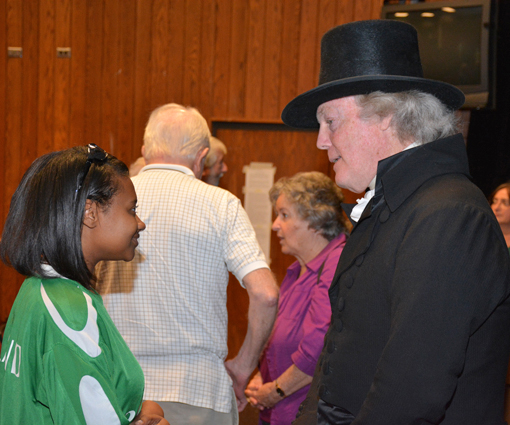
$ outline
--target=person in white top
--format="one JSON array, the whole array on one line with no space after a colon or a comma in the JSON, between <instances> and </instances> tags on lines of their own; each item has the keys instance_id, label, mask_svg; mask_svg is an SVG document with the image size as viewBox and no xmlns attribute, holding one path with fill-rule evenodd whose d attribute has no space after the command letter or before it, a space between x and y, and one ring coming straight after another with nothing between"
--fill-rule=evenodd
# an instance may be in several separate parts
<instances>
[{"instance_id":1,"label":"person in white top","mask_svg":"<svg viewBox=\"0 0 510 425\"><path fill-rule=\"evenodd\" d=\"M142 153L147 164L133 180L139 201L138 214L148 227L140 238L137 255L127 268L122 262L104 263L99 272L105 304L113 320L140 363L146 378L146 397L159 401L172 425L185 424L237 424L239 411L247 404L243 392L271 331L277 310L278 288L255 236L255 232L238 198L229 192L200 180L209 146L210 133L206 121L196 109L175 104L168 104L158 108L151 114L145 132ZM226 291L230 270L249 294L248 329L244 342L236 357L226 362L227 348L227 324Z\"/></svg>"}]
</instances>

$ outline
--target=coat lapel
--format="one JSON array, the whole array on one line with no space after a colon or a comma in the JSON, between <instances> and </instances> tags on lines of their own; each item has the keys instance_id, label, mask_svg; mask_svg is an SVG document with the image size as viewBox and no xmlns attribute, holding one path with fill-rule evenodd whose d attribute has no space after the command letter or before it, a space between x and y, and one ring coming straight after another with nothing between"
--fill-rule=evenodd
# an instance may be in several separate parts
<instances>
[{"instance_id":1,"label":"coat lapel","mask_svg":"<svg viewBox=\"0 0 510 425\"><path fill-rule=\"evenodd\" d=\"M357 223L355 222L350 236L342 252L330 289L330 295L338 284L338 283L343 272L349 268L359 255L364 254L368 249L372 241L372 236L377 219L374 216L374 212L371 211L373 200L370 200ZM377 208L375 215L377 215L381 208Z\"/></svg>"}]
</instances>

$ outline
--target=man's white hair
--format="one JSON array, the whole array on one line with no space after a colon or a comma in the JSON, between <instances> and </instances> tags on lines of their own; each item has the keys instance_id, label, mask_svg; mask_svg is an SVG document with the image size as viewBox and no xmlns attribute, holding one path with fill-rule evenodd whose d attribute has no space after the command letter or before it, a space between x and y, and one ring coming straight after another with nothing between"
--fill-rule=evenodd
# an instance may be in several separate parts
<instances>
[{"instance_id":1,"label":"man's white hair","mask_svg":"<svg viewBox=\"0 0 510 425\"><path fill-rule=\"evenodd\" d=\"M210 141L210 149L206 157L205 162L205 168L211 168L215 164L218 158L218 151L226 155L227 151L225 144L215 137L211 136Z\"/></svg>"},{"instance_id":2,"label":"man's white hair","mask_svg":"<svg viewBox=\"0 0 510 425\"><path fill-rule=\"evenodd\" d=\"M458 133L460 120L456 113L445 106L441 101L431 94L414 90L405 92L391 93L385 93L378 91L365 95L355 95L356 102L361 109L360 118L365 119L370 119L377 116L381 119L393 114L391 124L401 143L412 142L423 144Z\"/></svg>"},{"instance_id":3,"label":"man's white hair","mask_svg":"<svg viewBox=\"0 0 510 425\"><path fill-rule=\"evenodd\" d=\"M147 161L161 156L185 158L189 160L193 160L198 152L204 148L209 147L209 140L211 136L207 123L203 116L194 107L186 107L175 103L171 103L159 107L152 112L147 123L144 136L144 156Z\"/></svg>"}]
</instances>

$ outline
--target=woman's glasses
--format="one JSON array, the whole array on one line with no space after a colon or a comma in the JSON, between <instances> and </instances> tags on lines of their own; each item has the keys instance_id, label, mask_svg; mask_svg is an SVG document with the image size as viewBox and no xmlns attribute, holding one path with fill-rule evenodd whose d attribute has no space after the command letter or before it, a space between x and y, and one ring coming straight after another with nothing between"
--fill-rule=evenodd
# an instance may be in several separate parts
<instances>
[{"instance_id":1,"label":"woman's glasses","mask_svg":"<svg viewBox=\"0 0 510 425\"><path fill-rule=\"evenodd\" d=\"M100 164L104 163L107 159L108 153L101 148L95 144L90 143L92 144L88 144L88 155L83 174L79 180L75 194L75 199L77 196L79 191L82 187L90 168L93 163Z\"/></svg>"}]
</instances>

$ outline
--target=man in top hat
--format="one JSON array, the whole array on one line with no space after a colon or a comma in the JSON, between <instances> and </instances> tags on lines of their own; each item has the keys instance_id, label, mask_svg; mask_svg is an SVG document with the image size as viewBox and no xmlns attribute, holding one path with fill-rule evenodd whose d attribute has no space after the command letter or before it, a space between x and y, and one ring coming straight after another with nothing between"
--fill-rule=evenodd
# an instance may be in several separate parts
<instances>
[{"instance_id":1,"label":"man in top hat","mask_svg":"<svg viewBox=\"0 0 510 425\"><path fill-rule=\"evenodd\" d=\"M456 109L462 106L464 97L461 91L448 84L423 78L416 32L412 26L401 22L373 20L351 23L334 28L323 36L319 86L298 96L287 105L282 114L283 121L292 127L319 128L317 147L327 151L335 170L337 185L355 192L368 192L349 213L355 227L343 251L330 291L332 319L310 391L294 424L356 424L401 425L422 424L467 425L504 424L503 413L505 381L510 349L510 260L503 236L484 196L470 181L463 137L457 131Z\"/></svg>"}]
</instances>

